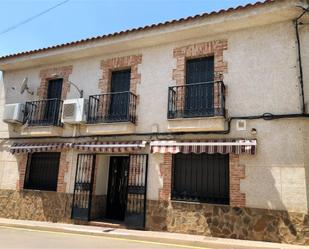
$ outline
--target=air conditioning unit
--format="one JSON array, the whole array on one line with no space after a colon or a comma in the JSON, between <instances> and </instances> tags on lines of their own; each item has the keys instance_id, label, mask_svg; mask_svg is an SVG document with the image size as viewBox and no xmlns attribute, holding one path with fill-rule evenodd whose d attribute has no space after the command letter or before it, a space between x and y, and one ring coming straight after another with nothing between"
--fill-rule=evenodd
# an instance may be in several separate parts
<instances>
[{"instance_id":1,"label":"air conditioning unit","mask_svg":"<svg viewBox=\"0 0 309 249\"><path fill-rule=\"evenodd\" d=\"M62 114L62 121L63 123L74 124L82 123L86 122L87 118L88 102L88 100L83 98L79 98L77 99L72 99L64 100Z\"/></svg>"},{"instance_id":2,"label":"air conditioning unit","mask_svg":"<svg viewBox=\"0 0 309 249\"><path fill-rule=\"evenodd\" d=\"M25 107L24 104L19 103L16 103L12 104L7 104L4 106L3 121L7 123L22 123L23 121Z\"/></svg>"}]
</instances>

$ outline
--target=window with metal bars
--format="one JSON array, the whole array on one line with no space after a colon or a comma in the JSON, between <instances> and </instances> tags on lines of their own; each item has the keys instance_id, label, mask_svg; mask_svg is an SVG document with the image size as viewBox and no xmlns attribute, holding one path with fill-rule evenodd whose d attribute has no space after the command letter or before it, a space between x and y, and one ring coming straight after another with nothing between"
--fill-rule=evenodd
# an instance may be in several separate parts
<instances>
[{"instance_id":1,"label":"window with metal bars","mask_svg":"<svg viewBox=\"0 0 309 249\"><path fill-rule=\"evenodd\" d=\"M59 167L60 157L60 153L54 152L56 153L46 152L41 152L39 153L33 153L28 155L28 158L25 178L24 185L24 189L44 190L47 191L57 191L57 184Z\"/></svg>"},{"instance_id":2,"label":"window with metal bars","mask_svg":"<svg viewBox=\"0 0 309 249\"><path fill-rule=\"evenodd\" d=\"M220 154L205 154L207 153L199 154L186 154L178 153L173 156L172 192L172 199L181 201L200 202L219 204L229 204L229 156Z\"/></svg>"}]
</instances>

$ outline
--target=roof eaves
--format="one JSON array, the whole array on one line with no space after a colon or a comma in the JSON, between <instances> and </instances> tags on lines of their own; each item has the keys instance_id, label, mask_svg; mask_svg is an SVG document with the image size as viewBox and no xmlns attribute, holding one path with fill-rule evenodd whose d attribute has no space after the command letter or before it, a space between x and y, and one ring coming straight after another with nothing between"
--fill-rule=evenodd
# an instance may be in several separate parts
<instances>
[{"instance_id":1,"label":"roof eaves","mask_svg":"<svg viewBox=\"0 0 309 249\"><path fill-rule=\"evenodd\" d=\"M184 18L176 19L169 21L159 23L131 29L126 30L112 33L94 37L79 40L70 42L42 48L21 52L7 55L0 57L0 60L3 60L15 57L23 56L43 52L49 50L57 49L72 46L104 39L123 35L131 33L143 31L162 27L163 26L167 26L173 24L186 22L198 19L216 15L224 14L229 12L242 10L259 6L264 5L274 2L278 0L266 0L264 1L259 1L255 3L250 3L246 5L241 5L236 7L232 7L227 9L222 9L218 11L213 11L209 13L204 13L191 16Z\"/></svg>"}]
</instances>

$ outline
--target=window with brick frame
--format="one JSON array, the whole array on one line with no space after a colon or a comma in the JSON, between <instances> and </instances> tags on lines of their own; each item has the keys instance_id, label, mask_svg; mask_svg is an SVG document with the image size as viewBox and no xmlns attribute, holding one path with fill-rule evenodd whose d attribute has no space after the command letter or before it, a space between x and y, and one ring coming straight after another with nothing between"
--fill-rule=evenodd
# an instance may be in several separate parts
<instances>
[{"instance_id":1,"label":"window with brick frame","mask_svg":"<svg viewBox=\"0 0 309 249\"><path fill-rule=\"evenodd\" d=\"M200 202L218 204L229 204L229 156L220 154L208 154L204 153L200 154L192 154L194 153L186 154L180 153L173 155L172 172L172 200L195 202Z\"/></svg>"},{"instance_id":2,"label":"window with brick frame","mask_svg":"<svg viewBox=\"0 0 309 249\"><path fill-rule=\"evenodd\" d=\"M39 152L37 153L33 153L28 155L26 171L24 182L24 189L42 190L49 191L57 191L58 176L60 160L60 153L56 152Z\"/></svg>"}]
</instances>

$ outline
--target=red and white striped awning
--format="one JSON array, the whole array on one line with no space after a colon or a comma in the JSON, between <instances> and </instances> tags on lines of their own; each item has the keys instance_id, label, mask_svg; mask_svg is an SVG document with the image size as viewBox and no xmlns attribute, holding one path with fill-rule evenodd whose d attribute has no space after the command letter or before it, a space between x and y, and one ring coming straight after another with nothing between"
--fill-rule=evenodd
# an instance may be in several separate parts
<instances>
[{"instance_id":1,"label":"red and white striped awning","mask_svg":"<svg viewBox=\"0 0 309 249\"><path fill-rule=\"evenodd\" d=\"M39 152L43 152L58 151L66 148L70 148L72 147L72 143L13 143L15 144L11 145L9 149L12 154L27 153Z\"/></svg>"},{"instance_id":2,"label":"red and white striped awning","mask_svg":"<svg viewBox=\"0 0 309 249\"><path fill-rule=\"evenodd\" d=\"M198 154L203 153L213 154L217 153L222 154L229 154L227 153L240 154L245 153L253 155L256 154L256 150L257 142L256 140L243 140L239 139L237 140L218 140L196 141L154 141L150 143L151 153L173 153L171 154L182 153L186 154L190 153L194 153Z\"/></svg>"},{"instance_id":3,"label":"red and white striped awning","mask_svg":"<svg viewBox=\"0 0 309 249\"><path fill-rule=\"evenodd\" d=\"M120 141L112 142L108 142L94 141L92 142L88 142L74 143L73 146L74 149L86 151L90 152L94 152L115 153L120 153L131 152L142 149L146 146L146 141L124 141L118 142Z\"/></svg>"}]
</instances>

